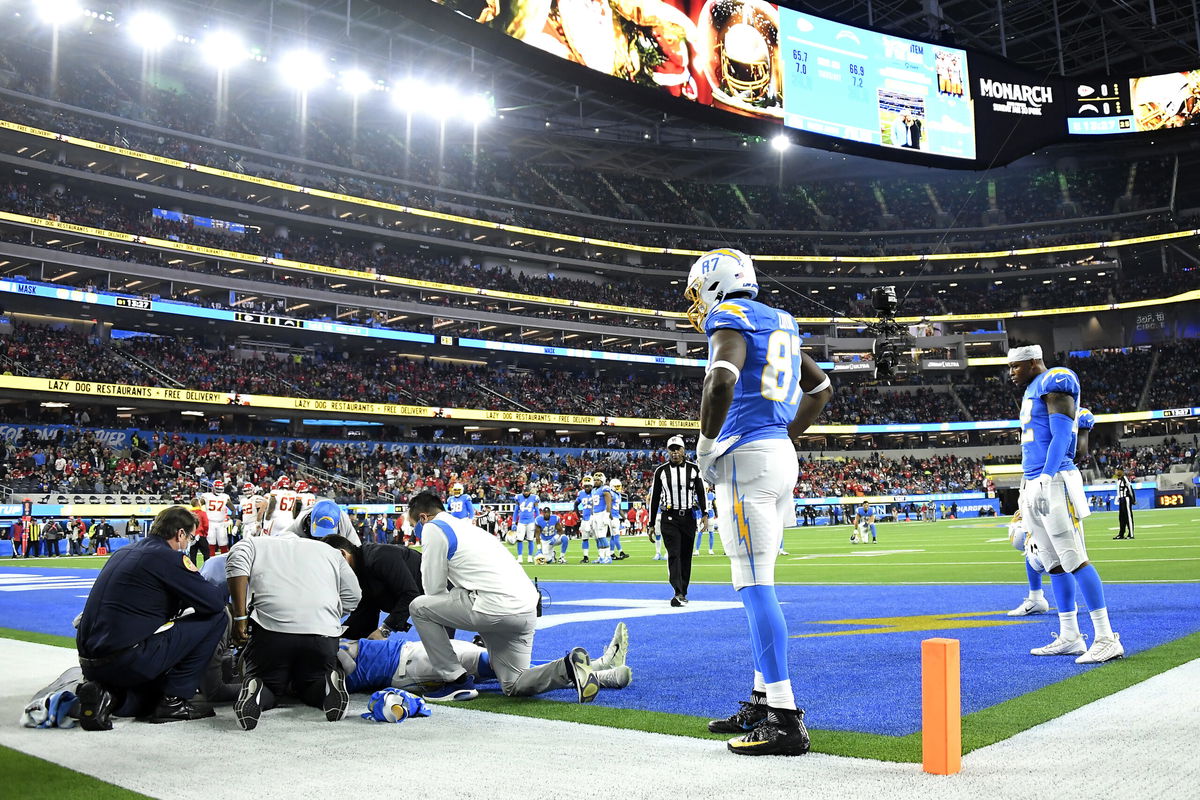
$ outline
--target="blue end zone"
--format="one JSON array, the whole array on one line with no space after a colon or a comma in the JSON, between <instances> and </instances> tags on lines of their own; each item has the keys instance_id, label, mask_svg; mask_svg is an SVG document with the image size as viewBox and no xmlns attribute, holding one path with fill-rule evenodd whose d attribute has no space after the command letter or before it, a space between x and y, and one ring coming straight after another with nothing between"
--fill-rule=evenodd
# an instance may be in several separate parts
<instances>
[{"instance_id":1,"label":"blue end zone","mask_svg":"<svg viewBox=\"0 0 1200 800\"><path fill-rule=\"evenodd\" d=\"M777 588L792 637L900 625L904 631L790 639L789 664L798 702L805 709L810 727L906 736L920 728L920 640L936 636L961 640L963 711L971 713L1094 668L1076 665L1070 657L1031 657L1028 649L1047 643L1058 628L1055 614L1010 619L1002 611L1017 605L1025 590L1024 586L781 586ZM603 691L596 702L603 705L714 717L729 715L749 693L751 673L746 617L735 592L728 586L693 585L686 611L669 608L669 587L641 584L541 583L551 597L535 641L534 658L553 659L579 644L598 658L620 618L628 624L633 685L622 691ZM80 610L97 571L0 567L0 627L72 636L71 620ZM1109 584L1104 587L1117 629L1130 655L1200 630L1200 584ZM888 623L818 624L825 620L891 618ZM1092 632L1085 611L1081 611L1081 629ZM993 622L1018 623L984 627L963 626ZM569 699L566 691L547 695L553 699Z\"/></svg>"}]
</instances>

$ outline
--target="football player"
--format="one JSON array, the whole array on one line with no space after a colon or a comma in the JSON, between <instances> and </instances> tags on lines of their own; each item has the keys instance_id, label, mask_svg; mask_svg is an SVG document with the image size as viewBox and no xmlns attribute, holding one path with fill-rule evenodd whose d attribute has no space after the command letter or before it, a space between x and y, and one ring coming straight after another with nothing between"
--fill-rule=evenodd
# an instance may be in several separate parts
<instances>
[{"instance_id":1,"label":"football player","mask_svg":"<svg viewBox=\"0 0 1200 800\"><path fill-rule=\"evenodd\" d=\"M473 503L469 495L465 494L463 483L455 482L451 488L450 497L448 504L448 510L452 516L470 521L474 521L476 511Z\"/></svg>"},{"instance_id":2,"label":"football player","mask_svg":"<svg viewBox=\"0 0 1200 800\"><path fill-rule=\"evenodd\" d=\"M528 542L528 548L527 563L534 563L534 544L536 535L534 521L537 511L539 496L526 484L520 493L515 495L514 524L513 529L515 534L517 550L517 561L521 563L523 546Z\"/></svg>"},{"instance_id":3,"label":"football player","mask_svg":"<svg viewBox=\"0 0 1200 800\"><path fill-rule=\"evenodd\" d=\"M301 480L296 483L295 491L297 499L296 515L312 508L318 500L317 487L303 480Z\"/></svg>"},{"instance_id":4,"label":"football player","mask_svg":"<svg viewBox=\"0 0 1200 800\"><path fill-rule=\"evenodd\" d=\"M594 534L597 545L597 564L612 564L610 541L614 508L612 490L607 484L607 477L602 473L596 471L593 475L592 506L592 521Z\"/></svg>"},{"instance_id":5,"label":"football player","mask_svg":"<svg viewBox=\"0 0 1200 800\"><path fill-rule=\"evenodd\" d=\"M708 511L707 525L700 518L695 542L693 556L699 556L706 526L708 537L708 554L714 555L714 535L716 527L715 493L710 484L706 493L706 507Z\"/></svg>"},{"instance_id":6,"label":"football player","mask_svg":"<svg viewBox=\"0 0 1200 800\"><path fill-rule=\"evenodd\" d=\"M857 534L857 541L860 543L867 543L867 536L869 532L871 543L877 541L874 509L864 500L861 506L858 507L855 512L855 527Z\"/></svg>"},{"instance_id":7,"label":"football player","mask_svg":"<svg viewBox=\"0 0 1200 800\"><path fill-rule=\"evenodd\" d=\"M200 498L209 521L207 537L211 553L214 547L218 553L227 553L229 549L229 533L231 510L231 500L229 496L224 490L224 481L220 479L214 479L211 485L211 491L201 494Z\"/></svg>"},{"instance_id":8,"label":"football player","mask_svg":"<svg viewBox=\"0 0 1200 800\"><path fill-rule=\"evenodd\" d=\"M544 506L534 523L537 530L540 547L540 557L543 563L566 563L565 554L569 540L563 533L560 517L552 512L550 506ZM555 558L554 549L556 545L561 545L563 551Z\"/></svg>"},{"instance_id":9,"label":"football player","mask_svg":"<svg viewBox=\"0 0 1200 800\"><path fill-rule=\"evenodd\" d=\"M814 422L832 395L830 380L802 349L802 339L793 315L755 301L759 288L752 262L748 255L732 249L718 249L701 256L691 268L685 293L691 305L687 313L692 324L709 338L709 360L703 387L696 455L703 478L716 486L717 502L725 515L720 531L723 547L731 562L732 582L744 604L749 620L754 677L752 697L731 718L709 722L712 732L744 734L727 743L733 753L748 755L799 755L807 752L810 744L801 709L797 709L788 672L786 622L775 591L774 568L786 524L794 524L793 492L799 471L793 440Z\"/></svg>"},{"instance_id":10,"label":"football player","mask_svg":"<svg viewBox=\"0 0 1200 800\"><path fill-rule=\"evenodd\" d=\"M425 649L420 640L408 641L394 635L384 639L362 639L342 643L339 659L346 676L346 688L352 692L369 692L389 687L420 694L427 686L439 684L442 680L432 667ZM610 643L600 658L590 663L601 688L621 689L631 684L632 672L626 663L628 647L628 631L622 621L617 626ZM498 681L487 649L479 644L454 638L451 645L462 669L477 682ZM531 659L531 667L553 662Z\"/></svg>"},{"instance_id":11,"label":"football player","mask_svg":"<svg viewBox=\"0 0 1200 800\"><path fill-rule=\"evenodd\" d=\"M241 536L245 537L261 535L261 523L260 519L265 509L267 501L254 483L247 481L243 485L239 501L239 508L242 526Z\"/></svg>"},{"instance_id":12,"label":"football player","mask_svg":"<svg viewBox=\"0 0 1200 800\"><path fill-rule=\"evenodd\" d=\"M263 517L266 522L263 529L264 535L272 535L272 531L280 531L288 529L295 518L299 501L297 494L291 488L292 483L290 476L284 475L276 480L267 498L267 504L263 512Z\"/></svg>"},{"instance_id":13,"label":"football player","mask_svg":"<svg viewBox=\"0 0 1200 800\"><path fill-rule=\"evenodd\" d=\"M612 493L611 529L612 533L611 538L612 560L621 560L629 558L628 554L623 551L620 540L623 520L620 508L622 502L623 482L618 478L614 477L609 483Z\"/></svg>"},{"instance_id":14,"label":"football player","mask_svg":"<svg viewBox=\"0 0 1200 800\"><path fill-rule=\"evenodd\" d=\"M581 481L581 488L575 499L575 509L579 515L580 521L580 527L581 546L583 553L580 563L589 563L588 551L589 547L589 540L594 535L592 518L593 514L592 496L593 480L592 475L585 475Z\"/></svg>"},{"instance_id":15,"label":"football player","mask_svg":"<svg viewBox=\"0 0 1200 800\"><path fill-rule=\"evenodd\" d=\"M1051 644L1030 650L1033 655L1077 655L1076 663L1099 663L1123 656L1124 650L1118 635L1112 631L1100 576L1088 559L1081 520L1090 514L1079 471L1073 462L1076 446L1076 419L1081 388L1075 372L1062 367L1046 368L1040 345L1011 348L1007 358L1011 380L1024 391L1020 412L1023 479L1019 499L1022 518L1031 533L1031 548L1050 575L1059 615L1059 630ZM1077 587L1088 605L1095 635L1090 649L1086 646L1077 621L1076 600Z\"/></svg>"}]
</instances>

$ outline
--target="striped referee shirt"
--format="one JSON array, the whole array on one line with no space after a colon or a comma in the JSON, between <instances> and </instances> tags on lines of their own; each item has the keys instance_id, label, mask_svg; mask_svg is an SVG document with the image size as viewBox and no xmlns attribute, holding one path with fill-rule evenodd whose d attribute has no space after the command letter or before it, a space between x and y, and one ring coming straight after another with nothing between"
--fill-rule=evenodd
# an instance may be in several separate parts
<instances>
[{"instance_id":1,"label":"striped referee shirt","mask_svg":"<svg viewBox=\"0 0 1200 800\"><path fill-rule=\"evenodd\" d=\"M650 508L650 521L656 520L659 510L681 512L688 512L698 509L703 515L707 515L706 492L698 466L693 462L685 461L677 465L668 462L657 467L653 477Z\"/></svg>"}]
</instances>

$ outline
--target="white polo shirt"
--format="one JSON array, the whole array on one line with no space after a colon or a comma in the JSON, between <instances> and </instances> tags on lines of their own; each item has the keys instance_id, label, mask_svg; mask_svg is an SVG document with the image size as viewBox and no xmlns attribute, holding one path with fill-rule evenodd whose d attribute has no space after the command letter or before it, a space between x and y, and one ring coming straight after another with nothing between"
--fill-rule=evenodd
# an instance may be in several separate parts
<instances>
[{"instance_id":1,"label":"white polo shirt","mask_svg":"<svg viewBox=\"0 0 1200 800\"><path fill-rule=\"evenodd\" d=\"M532 582L498 539L467 520L457 518L444 511L422 527L422 583L428 595L445 594L448 580L456 587L477 593L472 609L480 613L501 616L527 613L536 610L539 594Z\"/></svg>"}]
</instances>

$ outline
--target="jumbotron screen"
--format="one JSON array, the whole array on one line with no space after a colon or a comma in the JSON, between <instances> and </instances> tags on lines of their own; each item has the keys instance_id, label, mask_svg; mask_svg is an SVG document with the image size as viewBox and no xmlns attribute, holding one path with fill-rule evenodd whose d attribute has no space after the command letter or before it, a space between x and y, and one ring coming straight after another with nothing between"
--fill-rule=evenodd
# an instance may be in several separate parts
<instances>
[{"instance_id":1,"label":"jumbotron screen","mask_svg":"<svg viewBox=\"0 0 1200 800\"><path fill-rule=\"evenodd\" d=\"M1144 132L1200 125L1200 70L1131 78L1087 80L1076 81L1074 107L1068 121L1068 129L1071 134L1107 134Z\"/></svg>"},{"instance_id":2,"label":"jumbotron screen","mask_svg":"<svg viewBox=\"0 0 1200 800\"><path fill-rule=\"evenodd\" d=\"M975 130L966 52L848 26L758 0L548 0L432 0L508 36L601 73L711 107L751 117L785 123L788 127L858 142L965 159L976 158Z\"/></svg>"}]
</instances>

